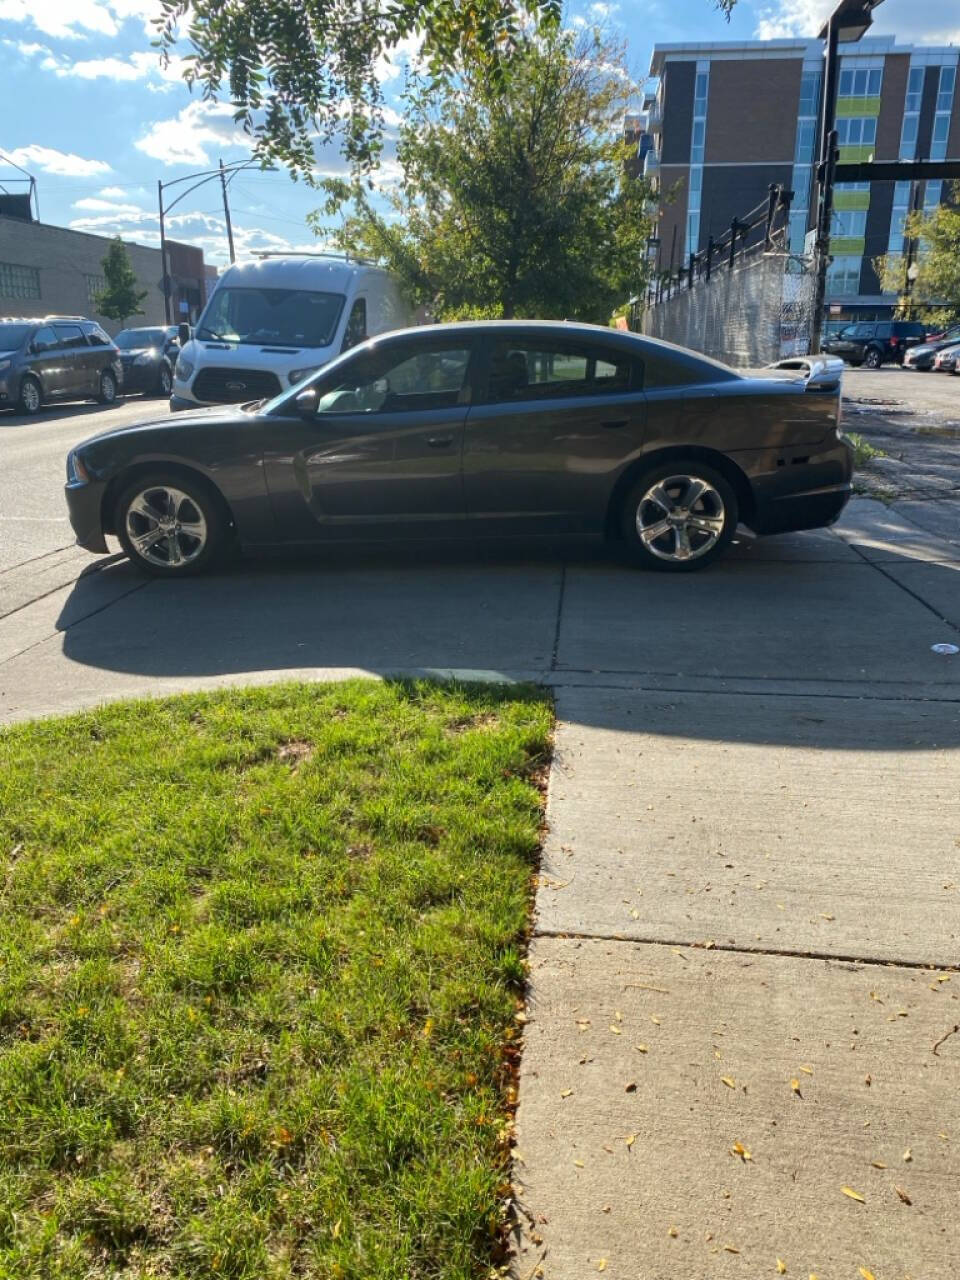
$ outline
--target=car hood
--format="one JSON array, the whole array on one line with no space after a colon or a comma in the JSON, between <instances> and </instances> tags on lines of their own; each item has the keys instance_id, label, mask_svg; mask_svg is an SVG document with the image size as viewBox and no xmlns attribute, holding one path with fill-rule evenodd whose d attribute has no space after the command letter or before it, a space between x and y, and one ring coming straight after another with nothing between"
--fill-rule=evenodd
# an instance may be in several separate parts
<instances>
[{"instance_id":1,"label":"car hood","mask_svg":"<svg viewBox=\"0 0 960 1280\"><path fill-rule=\"evenodd\" d=\"M74 447L79 452L109 441L149 433L160 433L168 429L188 428L194 424L208 426L220 423L226 426L250 420L251 415L244 412L236 404L199 409L195 412L182 412L127 425L110 428L86 439Z\"/></svg>"},{"instance_id":2,"label":"car hood","mask_svg":"<svg viewBox=\"0 0 960 1280\"><path fill-rule=\"evenodd\" d=\"M119 353L122 359L136 357L147 353L159 355L159 351L156 347L132 348L119 349Z\"/></svg>"},{"instance_id":3,"label":"car hood","mask_svg":"<svg viewBox=\"0 0 960 1280\"><path fill-rule=\"evenodd\" d=\"M924 355L934 353L939 349L936 344L926 343L914 345L908 353L913 356L918 355Z\"/></svg>"}]
</instances>

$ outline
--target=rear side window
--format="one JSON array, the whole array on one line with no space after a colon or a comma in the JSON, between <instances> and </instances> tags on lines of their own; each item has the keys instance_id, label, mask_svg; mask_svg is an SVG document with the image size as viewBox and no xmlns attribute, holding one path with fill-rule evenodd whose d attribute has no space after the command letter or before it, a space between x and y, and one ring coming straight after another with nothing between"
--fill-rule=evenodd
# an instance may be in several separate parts
<instances>
[{"instance_id":1,"label":"rear side window","mask_svg":"<svg viewBox=\"0 0 960 1280\"><path fill-rule=\"evenodd\" d=\"M893 325L888 323L886 324L879 324L876 329L876 336L881 339L886 339L891 337L893 333Z\"/></svg>"},{"instance_id":2,"label":"rear side window","mask_svg":"<svg viewBox=\"0 0 960 1280\"><path fill-rule=\"evenodd\" d=\"M57 325L55 327L61 346L66 347L77 345L85 345L85 340L81 329L77 326L65 326Z\"/></svg>"},{"instance_id":3,"label":"rear side window","mask_svg":"<svg viewBox=\"0 0 960 1280\"><path fill-rule=\"evenodd\" d=\"M598 350L573 344L501 339L494 344L485 399L489 403L523 402L630 391L634 364L628 356L613 350Z\"/></svg>"},{"instance_id":4,"label":"rear side window","mask_svg":"<svg viewBox=\"0 0 960 1280\"><path fill-rule=\"evenodd\" d=\"M366 300L362 297L356 299L350 313L345 331L343 343L343 351L364 341L367 335Z\"/></svg>"},{"instance_id":5,"label":"rear side window","mask_svg":"<svg viewBox=\"0 0 960 1280\"><path fill-rule=\"evenodd\" d=\"M864 323L854 326L849 336L856 339L865 339L875 337L876 325Z\"/></svg>"},{"instance_id":6,"label":"rear side window","mask_svg":"<svg viewBox=\"0 0 960 1280\"><path fill-rule=\"evenodd\" d=\"M894 325L894 331L898 336L909 337L924 337L924 327L919 323L902 322Z\"/></svg>"},{"instance_id":7,"label":"rear side window","mask_svg":"<svg viewBox=\"0 0 960 1280\"><path fill-rule=\"evenodd\" d=\"M88 341L91 346L100 347L106 347L111 345L111 340L104 330L97 325L84 326L84 331Z\"/></svg>"},{"instance_id":8,"label":"rear side window","mask_svg":"<svg viewBox=\"0 0 960 1280\"><path fill-rule=\"evenodd\" d=\"M715 380L710 371L693 363L673 358L658 351L647 351L643 355L643 389L651 389L700 384Z\"/></svg>"}]
</instances>

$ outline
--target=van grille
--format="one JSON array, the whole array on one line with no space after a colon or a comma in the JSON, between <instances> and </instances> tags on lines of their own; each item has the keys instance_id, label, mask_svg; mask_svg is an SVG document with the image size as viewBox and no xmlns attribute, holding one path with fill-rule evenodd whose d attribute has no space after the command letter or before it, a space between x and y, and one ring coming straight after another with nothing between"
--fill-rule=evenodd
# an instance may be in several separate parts
<instances>
[{"instance_id":1,"label":"van grille","mask_svg":"<svg viewBox=\"0 0 960 1280\"><path fill-rule=\"evenodd\" d=\"M281 385L276 375L268 371L214 367L201 369L192 383L192 393L196 399L213 403L240 403L245 401L276 396L281 390Z\"/></svg>"}]
</instances>

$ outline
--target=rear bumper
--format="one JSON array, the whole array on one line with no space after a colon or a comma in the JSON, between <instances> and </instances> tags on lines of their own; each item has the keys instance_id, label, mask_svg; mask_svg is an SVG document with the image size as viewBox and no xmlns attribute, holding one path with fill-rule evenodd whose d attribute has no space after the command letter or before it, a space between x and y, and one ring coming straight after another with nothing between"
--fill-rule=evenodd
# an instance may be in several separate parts
<instances>
[{"instance_id":1,"label":"rear bumper","mask_svg":"<svg viewBox=\"0 0 960 1280\"><path fill-rule=\"evenodd\" d=\"M754 513L747 524L758 536L825 527L835 523L852 495L854 451L844 438L832 441L828 450L819 445L808 457L794 459L791 464L753 476Z\"/></svg>"},{"instance_id":2,"label":"rear bumper","mask_svg":"<svg viewBox=\"0 0 960 1280\"><path fill-rule=\"evenodd\" d=\"M108 550L102 524L102 502L105 485L94 481L81 485L66 484L65 493L70 522L76 536L76 541L78 545L92 552L104 553Z\"/></svg>"},{"instance_id":3,"label":"rear bumper","mask_svg":"<svg viewBox=\"0 0 960 1280\"><path fill-rule=\"evenodd\" d=\"M752 526L755 533L762 536L786 532L806 530L830 526L839 518L852 494L852 484L848 483L834 488L773 499L758 512Z\"/></svg>"}]
</instances>

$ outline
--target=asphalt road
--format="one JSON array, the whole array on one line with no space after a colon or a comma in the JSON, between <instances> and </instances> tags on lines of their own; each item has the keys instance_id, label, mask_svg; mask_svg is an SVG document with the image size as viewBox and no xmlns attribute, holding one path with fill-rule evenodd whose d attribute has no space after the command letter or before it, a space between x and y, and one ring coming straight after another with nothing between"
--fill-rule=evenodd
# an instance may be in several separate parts
<instances>
[{"instance_id":1,"label":"asphalt road","mask_svg":"<svg viewBox=\"0 0 960 1280\"><path fill-rule=\"evenodd\" d=\"M87 403L64 405L45 410L33 420L11 412L0 412L0 573L73 545L73 534L68 521L63 494L66 455L71 448L85 438L118 425L124 425L169 412L165 401L133 397L109 408Z\"/></svg>"}]
</instances>

